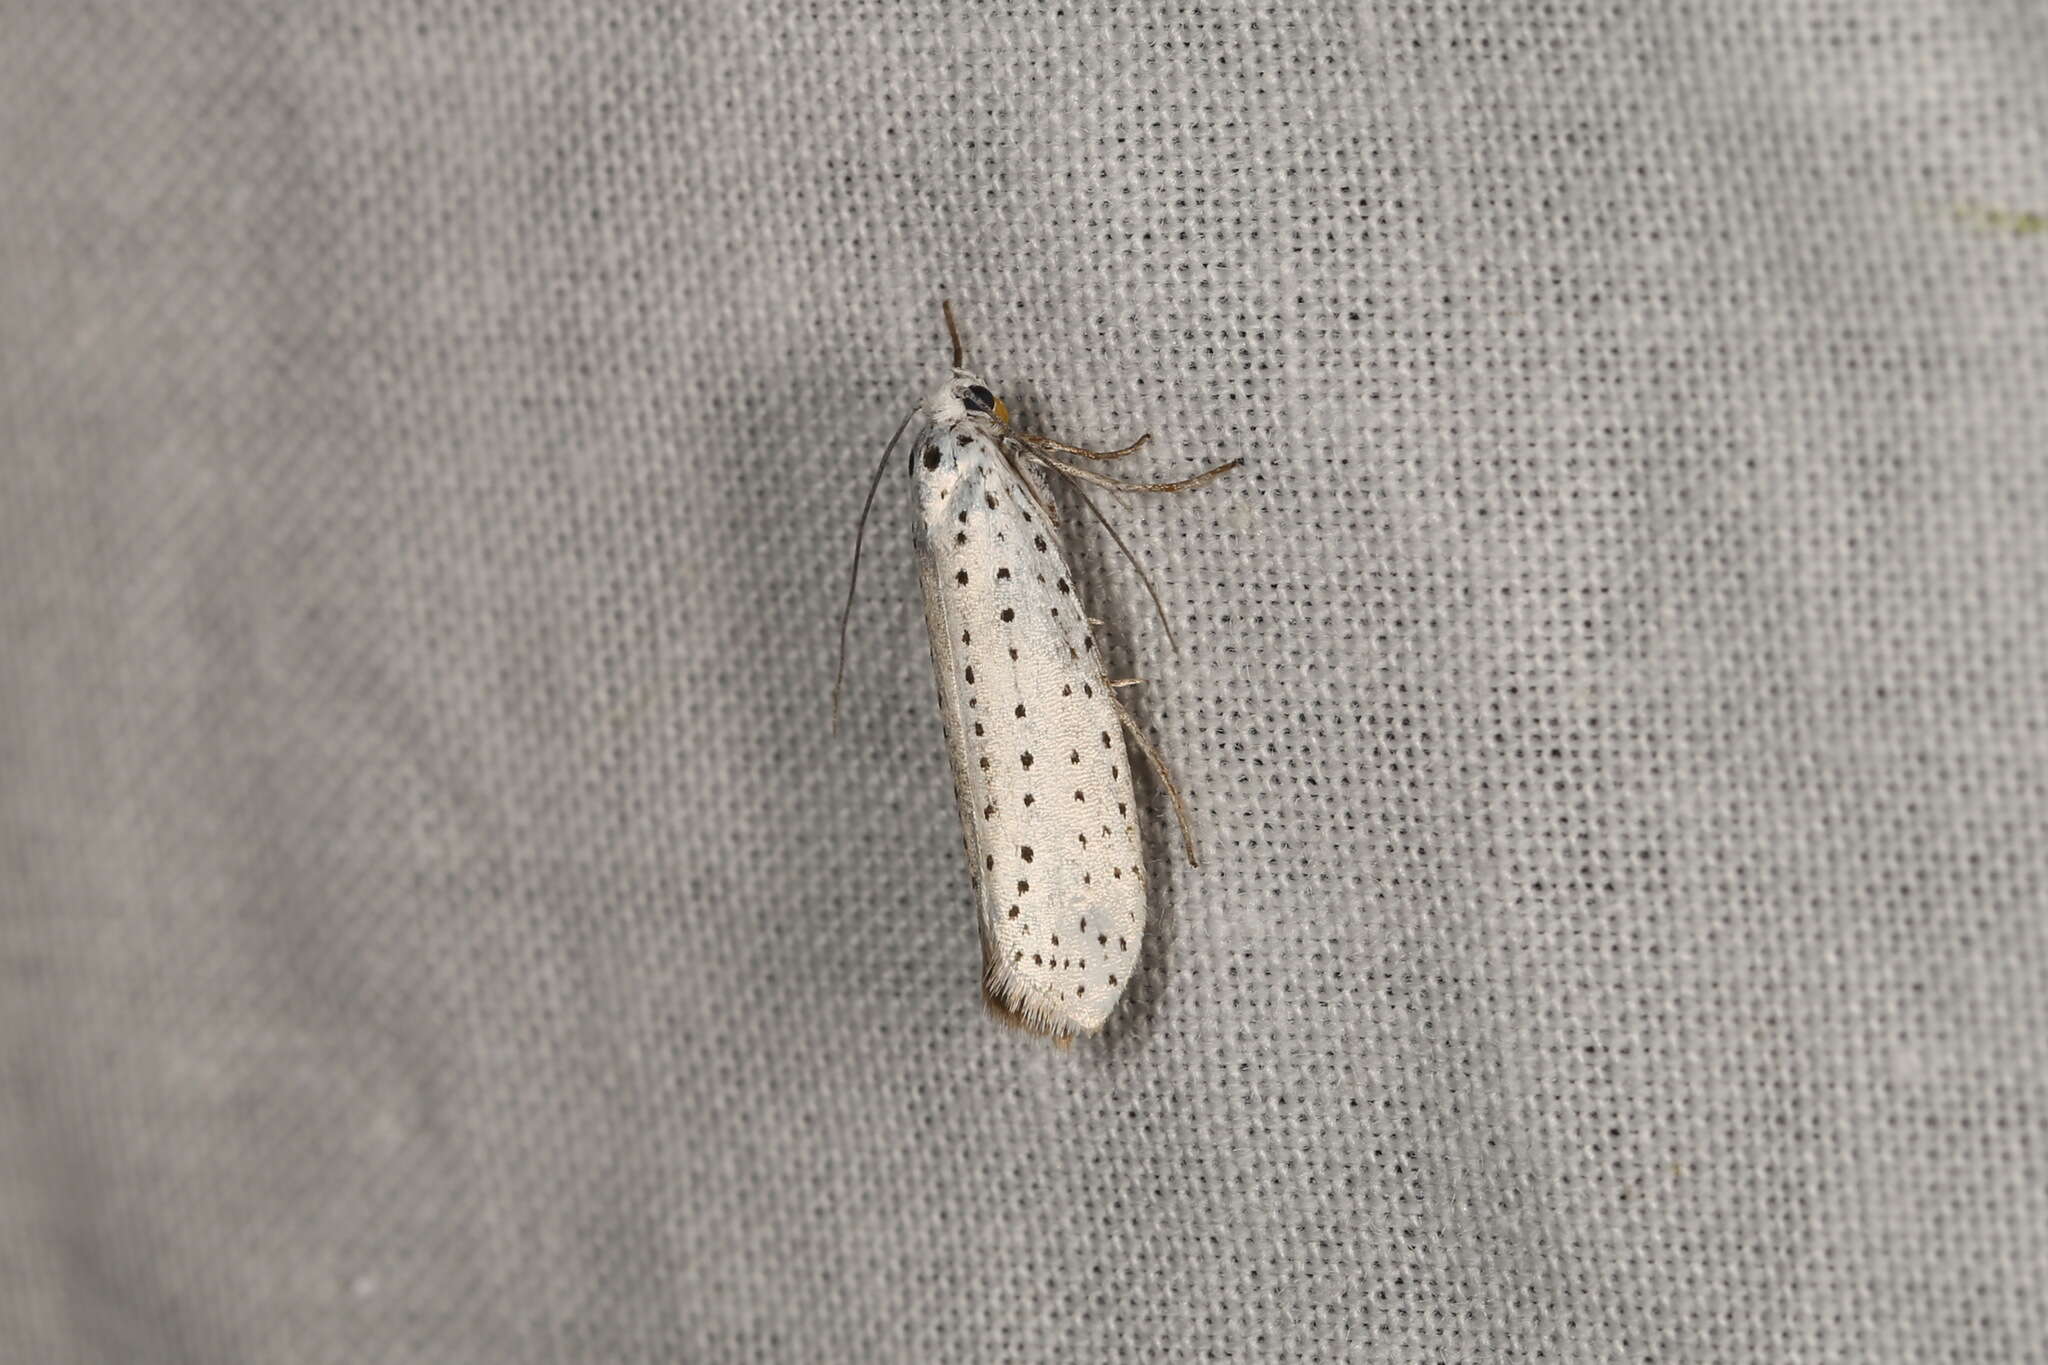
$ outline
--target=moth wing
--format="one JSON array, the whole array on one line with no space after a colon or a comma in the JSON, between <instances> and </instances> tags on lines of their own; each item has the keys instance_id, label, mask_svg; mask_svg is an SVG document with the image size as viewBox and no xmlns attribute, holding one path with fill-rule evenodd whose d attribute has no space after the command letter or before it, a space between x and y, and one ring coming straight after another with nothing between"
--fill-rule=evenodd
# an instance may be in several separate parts
<instances>
[{"instance_id":1,"label":"moth wing","mask_svg":"<svg viewBox=\"0 0 2048 1365\"><path fill-rule=\"evenodd\" d=\"M921 509L918 555L939 694L969 865L979 904L986 999L1001 1016L1030 1030L1061 1036L1100 1029L1135 970L1146 918L1146 887L1130 768L1121 725L1067 558L1039 506L991 443L979 436L945 497Z\"/></svg>"}]
</instances>

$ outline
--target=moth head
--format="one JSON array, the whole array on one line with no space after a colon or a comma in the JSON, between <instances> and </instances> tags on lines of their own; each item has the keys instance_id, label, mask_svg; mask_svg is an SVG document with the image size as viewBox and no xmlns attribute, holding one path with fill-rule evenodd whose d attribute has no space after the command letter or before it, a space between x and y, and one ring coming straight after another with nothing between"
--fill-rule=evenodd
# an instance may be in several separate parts
<instances>
[{"instance_id":1,"label":"moth head","mask_svg":"<svg viewBox=\"0 0 2048 1365\"><path fill-rule=\"evenodd\" d=\"M947 386L926 409L937 421L953 420L955 415L974 415L992 418L998 424L1007 426L1010 419L1009 408L979 377L964 368L965 350L949 300L942 300L942 311L952 351L952 376Z\"/></svg>"},{"instance_id":2,"label":"moth head","mask_svg":"<svg viewBox=\"0 0 2048 1365\"><path fill-rule=\"evenodd\" d=\"M980 377L964 371L956 371L949 386L950 394L967 413L992 417L997 423L1008 425L1010 413L1006 403L991 390Z\"/></svg>"}]
</instances>

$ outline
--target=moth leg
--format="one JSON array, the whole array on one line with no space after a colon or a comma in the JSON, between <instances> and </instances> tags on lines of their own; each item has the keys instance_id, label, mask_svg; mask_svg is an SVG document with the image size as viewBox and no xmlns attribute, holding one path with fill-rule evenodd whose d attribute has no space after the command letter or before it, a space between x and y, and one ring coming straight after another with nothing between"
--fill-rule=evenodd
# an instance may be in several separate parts
<instances>
[{"instance_id":1,"label":"moth leg","mask_svg":"<svg viewBox=\"0 0 2048 1365\"><path fill-rule=\"evenodd\" d=\"M1143 567L1114 526L1087 495L1078 484L1071 484L1070 489L1102 526L1118 549L1130 563L1148 593L1167 639L1177 655L1181 651L1154 585ZM1091 625L1099 626L1103 624L1090 618Z\"/></svg>"},{"instance_id":2,"label":"moth leg","mask_svg":"<svg viewBox=\"0 0 2048 1365\"><path fill-rule=\"evenodd\" d=\"M1185 479L1159 483L1136 482L1112 478L1053 457L1036 450L1027 449L1024 453L1036 461L1073 479L1115 491L1165 493L1187 491L1204 486L1239 467L1243 461L1234 459Z\"/></svg>"},{"instance_id":3,"label":"moth leg","mask_svg":"<svg viewBox=\"0 0 2048 1365\"><path fill-rule=\"evenodd\" d=\"M1155 774L1165 788L1173 806L1183 839L1186 855L1191 866L1199 866L1190 817L1184 801L1163 758L1124 707L1112 695L1111 704L1115 709L1124 728L1147 758Z\"/></svg>"},{"instance_id":4,"label":"moth leg","mask_svg":"<svg viewBox=\"0 0 2048 1365\"><path fill-rule=\"evenodd\" d=\"M1143 434L1129 445L1112 451L1099 451L1067 444L1041 435L1012 432L1013 438L1022 443L1043 450L1049 450L1099 461L1119 459L1134 453L1146 446L1151 440L1151 433Z\"/></svg>"},{"instance_id":5,"label":"moth leg","mask_svg":"<svg viewBox=\"0 0 2048 1365\"><path fill-rule=\"evenodd\" d=\"M1146 680L1139 678L1110 679L1108 685L1113 689L1118 689L1143 685Z\"/></svg>"},{"instance_id":6,"label":"moth leg","mask_svg":"<svg viewBox=\"0 0 2048 1365\"><path fill-rule=\"evenodd\" d=\"M997 449L1035 506L1045 518L1048 526L1056 529L1062 524L1058 511L1033 478L1027 476L1011 457L1009 452L998 443Z\"/></svg>"}]
</instances>

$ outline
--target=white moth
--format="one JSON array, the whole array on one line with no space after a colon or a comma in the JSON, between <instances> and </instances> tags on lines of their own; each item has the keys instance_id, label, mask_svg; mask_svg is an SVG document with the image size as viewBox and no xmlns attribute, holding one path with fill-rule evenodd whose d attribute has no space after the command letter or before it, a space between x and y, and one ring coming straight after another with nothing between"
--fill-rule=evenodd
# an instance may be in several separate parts
<instances>
[{"instance_id":1,"label":"white moth","mask_svg":"<svg viewBox=\"0 0 2048 1365\"><path fill-rule=\"evenodd\" d=\"M1239 465L1235 459L1182 481L1154 484L1113 479L1061 457L1114 461L1145 446L1149 435L1113 452L1091 451L1013 429L1007 408L979 376L962 368L963 352L949 303L943 306L953 349L952 375L898 429L868 490L869 505L890 453L913 417L924 421L909 450L916 514L913 534L941 712L979 920L985 1003L1004 1021L1060 1040L1101 1029L1136 969L1146 921L1146 882L1125 731L1148 756L1172 800L1191 865L1197 858L1184 804L1158 755L1117 700L1114 692L1139 680L1112 680L1058 535L1058 513L1039 480L1045 473L1120 491L1172 492L1200 487ZM842 675L846 618L841 616Z\"/></svg>"}]
</instances>

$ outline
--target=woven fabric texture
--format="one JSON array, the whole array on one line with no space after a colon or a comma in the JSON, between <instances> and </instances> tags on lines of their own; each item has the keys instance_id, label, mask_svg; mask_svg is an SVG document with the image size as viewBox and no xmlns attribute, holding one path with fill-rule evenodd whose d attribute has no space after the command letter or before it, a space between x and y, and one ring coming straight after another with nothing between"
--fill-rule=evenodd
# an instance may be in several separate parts
<instances>
[{"instance_id":1,"label":"woven fabric texture","mask_svg":"<svg viewBox=\"0 0 2048 1365\"><path fill-rule=\"evenodd\" d=\"M808 5L15 0L0 49L0 1356L25 1362L1642 1361L2012 1362L2048 1350L2048 29L2034 5L1904 0ZM1159 585L1179 653L1100 529L1077 521L1070 543L1118 667L1195 808L1205 864L1184 866L1157 786L1145 790L1155 920L1140 975L1105 1035L1062 1051L992 1025L977 1003L978 955L910 561L900 466L877 504L840 733L828 724L835 624L859 498L884 436L944 372L939 297L954 299L975 358L1032 427L1088 444L1158 433L1132 472L1162 478L1241 456L1238 474L1188 496L1100 498Z\"/></svg>"}]
</instances>

